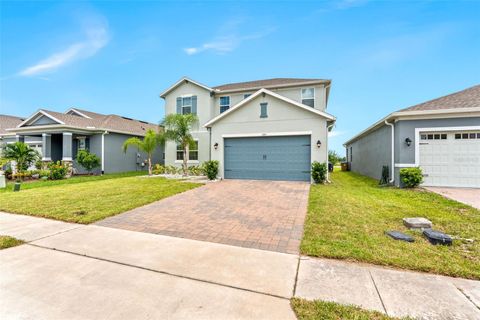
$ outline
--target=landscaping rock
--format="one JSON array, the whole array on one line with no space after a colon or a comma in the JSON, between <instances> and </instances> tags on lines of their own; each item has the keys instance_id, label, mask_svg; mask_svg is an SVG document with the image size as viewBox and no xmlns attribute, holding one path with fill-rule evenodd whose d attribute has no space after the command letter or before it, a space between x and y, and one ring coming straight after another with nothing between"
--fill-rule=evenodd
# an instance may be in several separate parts
<instances>
[{"instance_id":1,"label":"landscaping rock","mask_svg":"<svg viewBox=\"0 0 480 320\"><path fill-rule=\"evenodd\" d=\"M452 238L448 235L439 231L436 231L431 229L427 229L423 231L424 236L428 239L431 244L435 245L439 244L444 245L451 245L452 243Z\"/></svg>"},{"instance_id":2,"label":"landscaping rock","mask_svg":"<svg viewBox=\"0 0 480 320\"><path fill-rule=\"evenodd\" d=\"M409 242L414 242L414 239L410 236L401 232L397 231L387 231L386 234L392 238L396 240L399 240Z\"/></svg>"},{"instance_id":3,"label":"landscaping rock","mask_svg":"<svg viewBox=\"0 0 480 320\"><path fill-rule=\"evenodd\" d=\"M432 222L425 218L419 217L416 217L412 218L403 218L404 225L409 228L414 229L431 229L432 227Z\"/></svg>"}]
</instances>

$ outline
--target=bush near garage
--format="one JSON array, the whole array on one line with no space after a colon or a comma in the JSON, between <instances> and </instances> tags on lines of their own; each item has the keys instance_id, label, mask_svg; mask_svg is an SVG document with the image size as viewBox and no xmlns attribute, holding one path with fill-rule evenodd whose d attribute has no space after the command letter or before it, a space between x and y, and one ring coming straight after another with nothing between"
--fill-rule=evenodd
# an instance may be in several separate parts
<instances>
[{"instance_id":1,"label":"bush near garage","mask_svg":"<svg viewBox=\"0 0 480 320\"><path fill-rule=\"evenodd\" d=\"M312 162L311 173L314 182L318 184L323 183L326 181L327 169L327 164L325 163L320 163L316 161Z\"/></svg>"},{"instance_id":2,"label":"bush near garage","mask_svg":"<svg viewBox=\"0 0 480 320\"><path fill-rule=\"evenodd\" d=\"M400 170L400 178L405 187L409 188L413 188L419 186L423 181L423 175L422 170L418 167L414 167L416 168L404 168Z\"/></svg>"},{"instance_id":3,"label":"bush near garage","mask_svg":"<svg viewBox=\"0 0 480 320\"><path fill-rule=\"evenodd\" d=\"M220 161L215 160L211 160L209 161L205 161L203 164L203 170L205 174L209 180L215 180L218 174L219 162Z\"/></svg>"}]
</instances>

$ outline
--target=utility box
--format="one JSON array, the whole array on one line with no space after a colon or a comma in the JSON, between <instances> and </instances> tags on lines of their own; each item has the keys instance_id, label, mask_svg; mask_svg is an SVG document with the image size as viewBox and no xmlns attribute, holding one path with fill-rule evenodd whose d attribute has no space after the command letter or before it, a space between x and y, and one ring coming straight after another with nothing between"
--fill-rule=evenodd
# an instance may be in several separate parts
<instances>
[{"instance_id":1,"label":"utility box","mask_svg":"<svg viewBox=\"0 0 480 320\"><path fill-rule=\"evenodd\" d=\"M342 162L341 165L341 170L344 171L348 171L350 170L349 163L347 162Z\"/></svg>"},{"instance_id":2,"label":"utility box","mask_svg":"<svg viewBox=\"0 0 480 320\"><path fill-rule=\"evenodd\" d=\"M5 175L1 174L0 175L0 189L5 188L6 188L6 179Z\"/></svg>"}]
</instances>

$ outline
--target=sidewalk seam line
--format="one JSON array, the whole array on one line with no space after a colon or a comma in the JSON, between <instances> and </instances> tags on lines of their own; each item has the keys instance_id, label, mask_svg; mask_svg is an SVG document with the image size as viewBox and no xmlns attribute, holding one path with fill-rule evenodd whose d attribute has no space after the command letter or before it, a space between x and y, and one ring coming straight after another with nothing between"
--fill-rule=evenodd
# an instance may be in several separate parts
<instances>
[{"instance_id":1,"label":"sidewalk seam line","mask_svg":"<svg viewBox=\"0 0 480 320\"><path fill-rule=\"evenodd\" d=\"M258 294L269 296L285 300L290 300L290 298L278 295L257 291L250 289L238 287L231 285L216 282L208 280L198 279L192 277L171 273L166 271L162 271L140 266L130 264L98 257L92 256L86 254L82 254L60 249L47 247L31 243L27 243L24 245L28 245L42 249L56 251L97 260L116 264L148 271L152 272L171 276L190 280L205 283L211 284L219 286L231 288Z\"/></svg>"},{"instance_id":2,"label":"sidewalk seam line","mask_svg":"<svg viewBox=\"0 0 480 320\"><path fill-rule=\"evenodd\" d=\"M44 236L33 240L27 241L25 242L28 243L29 243L37 241L48 238L54 236L70 231L75 230L79 228L86 226L84 225L80 225L78 226L72 227L71 229L63 230L56 233Z\"/></svg>"},{"instance_id":3,"label":"sidewalk seam line","mask_svg":"<svg viewBox=\"0 0 480 320\"><path fill-rule=\"evenodd\" d=\"M370 270L368 270L368 272L372 281L379 298L386 315L388 316L388 313L385 305L378 288L372 274Z\"/></svg>"},{"instance_id":4,"label":"sidewalk seam line","mask_svg":"<svg viewBox=\"0 0 480 320\"><path fill-rule=\"evenodd\" d=\"M296 293L298 279L300 263L301 256L299 253L298 258L298 259L296 271L294 284L293 289L293 293L292 297L294 298Z\"/></svg>"},{"instance_id":5,"label":"sidewalk seam line","mask_svg":"<svg viewBox=\"0 0 480 320\"><path fill-rule=\"evenodd\" d=\"M480 306L477 306L473 301L473 299L472 301L469 295L468 295L461 289L454 284L452 283L457 290L460 291L460 292L469 302L473 304L474 307L480 310Z\"/></svg>"}]
</instances>

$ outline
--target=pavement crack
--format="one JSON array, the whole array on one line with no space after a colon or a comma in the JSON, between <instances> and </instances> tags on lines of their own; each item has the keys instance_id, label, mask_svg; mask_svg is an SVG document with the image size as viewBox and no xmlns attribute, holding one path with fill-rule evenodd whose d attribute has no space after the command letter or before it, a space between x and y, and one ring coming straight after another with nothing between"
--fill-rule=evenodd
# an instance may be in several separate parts
<instances>
[{"instance_id":1,"label":"pavement crack","mask_svg":"<svg viewBox=\"0 0 480 320\"><path fill-rule=\"evenodd\" d=\"M85 225L80 225L78 226L72 227L72 228L60 231L53 234L48 235L35 239L26 242L26 243L30 243L44 239L68 232L74 230L79 229L77 228L85 227Z\"/></svg>"},{"instance_id":2,"label":"pavement crack","mask_svg":"<svg viewBox=\"0 0 480 320\"><path fill-rule=\"evenodd\" d=\"M295 297L297 286L299 271L301 256L299 253L298 258L298 259L296 271L294 283L292 297Z\"/></svg>"},{"instance_id":3,"label":"pavement crack","mask_svg":"<svg viewBox=\"0 0 480 320\"><path fill-rule=\"evenodd\" d=\"M86 253L78 253L56 248L47 247L31 243L27 243L25 244L42 249L56 251L60 252L97 260L102 261L133 268L139 269L156 273L175 277L209 284L240 290L253 293L272 297L290 301L289 297L282 296L268 293L245 288L235 286L213 281L195 278L187 276L149 268L112 260L104 258L87 255Z\"/></svg>"},{"instance_id":4,"label":"pavement crack","mask_svg":"<svg viewBox=\"0 0 480 320\"><path fill-rule=\"evenodd\" d=\"M373 276L370 270L368 270L368 272L372 281L379 298L385 313L388 317L388 313L385 305L378 288Z\"/></svg>"},{"instance_id":5,"label":"pavement crack","mask_svg":"<svg viewBox=\"0 0 480 320\"><path fill-rule=\"evenodd\" d=\"M465 296L466 299L471 303L472 303L474 307L480 310L480 306L476 305L475 303L468 294L465 293L464 290L463 290L455 285L454 285L457 290L459 290L462 295Z\"/></svg>"}]
</instances>

